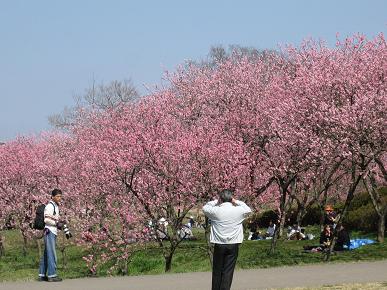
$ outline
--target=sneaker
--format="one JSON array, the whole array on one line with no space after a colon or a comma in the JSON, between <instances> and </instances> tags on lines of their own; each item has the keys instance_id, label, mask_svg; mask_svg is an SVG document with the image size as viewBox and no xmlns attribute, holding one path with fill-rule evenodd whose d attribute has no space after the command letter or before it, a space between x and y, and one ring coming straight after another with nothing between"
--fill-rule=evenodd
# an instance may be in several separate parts
<instances>
[{"instance_id":1,"label":"sneaker","mask_svg":"<svg viewBox=\"0 0 387 290\"><path fill-rule=\"evenodd\" d=\"M50 282L61 282L62 280L62 279L56 276L54 277L49 277L47 281Z\"/></svg>"},{"instance_id":2,"label":"sneaker","mask_svg":"<svg viewBox=\"0 0 387 290\"><path fill-rule=\"evenodd\" d=\"M44 276L39 276L38 279L39 283L40 282L48 281L48 277Z\"/></svg>"}]
</instances>

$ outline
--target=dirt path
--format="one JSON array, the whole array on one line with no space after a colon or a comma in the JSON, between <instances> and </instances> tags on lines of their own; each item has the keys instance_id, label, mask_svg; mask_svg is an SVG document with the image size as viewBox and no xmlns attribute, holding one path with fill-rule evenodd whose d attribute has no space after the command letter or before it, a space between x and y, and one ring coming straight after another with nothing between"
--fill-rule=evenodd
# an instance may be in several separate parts
<instances>
[{"instance_id":1,"label":"dirt path","mask_svg":"<svg viewBox=\"0 0 387 290\"><path fill-rule=\"evenodd\" d=\"M248 290L265 289L289 287L329 285L347 283L381 282L387 280L387 260L382 261L350 263L310 265L263 269L241 270L235 272L232 290ZM8 282L0 283L0 290L73 290L77 289L82 290L194 290L205 290L211 288L211 273L207 272L198 272L194 273L172 274L103 278L89 278L65 280L59 283L35 282Z\"/></svg>"}]
</instances>

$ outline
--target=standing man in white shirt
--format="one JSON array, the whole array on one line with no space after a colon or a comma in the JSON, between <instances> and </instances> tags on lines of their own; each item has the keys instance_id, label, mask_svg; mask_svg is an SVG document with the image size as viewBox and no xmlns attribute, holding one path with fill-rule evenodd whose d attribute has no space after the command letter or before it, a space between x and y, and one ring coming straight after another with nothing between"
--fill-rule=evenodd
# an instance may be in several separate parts
<instances>
[{"instance_id":1,"label":"standing man in white shirt","mask_svg":"<svg viewBox=\"0 0 387 290\"><path fill-rule=\"evenodd\" d=\"M44 242L45 246L44 253L42 257L40 262L39 273L39 281L58 282L63 280L57 276L57 263L56 246L57 230L63 228L64 222L59 220L59 205L61 201L62 195L62 191L59 189L54 189L51 194L52 195L51 200L45 207L44 212L44 221L45 225L44 232Z\"/></svg>"},{"instance_id":2,"label":"standing man in white shirt","mask_svg":"<svg viewBox=\"0 0 387 290\"><path fill-rule=\"evenodd\" d=\"M243 227L242 222L251 211L250 207L243 202L233 198L233 191L229 189L224 189L219 195L219 200L209 201L203 208L203 212L211 221L211 225L210 242L215 244L214 250L212 280L212 290L229 290L231 286L238 253L239 247L243 240Z\"/></svg>"}]
</instances>

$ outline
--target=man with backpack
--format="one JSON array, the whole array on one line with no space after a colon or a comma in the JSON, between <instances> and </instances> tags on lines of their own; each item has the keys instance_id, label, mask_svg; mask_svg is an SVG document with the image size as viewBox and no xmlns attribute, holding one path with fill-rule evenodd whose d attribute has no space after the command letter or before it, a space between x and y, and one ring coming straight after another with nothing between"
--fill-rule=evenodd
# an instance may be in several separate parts
<instances>
[{"instance_id":1,"label":"man with backpack","mask_svg":"<svg viewBox=\"0 0 387 290\"><path fill-rule=\"evenodd\" d=\"M44 208L44 243L45 247L43 256L41 258L39 270L39 281L58 282L63 280L57 276L57 266L56 243L57 233L58 229L62 229L65 223L59 220L59 205L61 201L62 195L62 191L59 189L54 189L51 194L52 195L51 200Z\"/></svg>"}]
</instances>

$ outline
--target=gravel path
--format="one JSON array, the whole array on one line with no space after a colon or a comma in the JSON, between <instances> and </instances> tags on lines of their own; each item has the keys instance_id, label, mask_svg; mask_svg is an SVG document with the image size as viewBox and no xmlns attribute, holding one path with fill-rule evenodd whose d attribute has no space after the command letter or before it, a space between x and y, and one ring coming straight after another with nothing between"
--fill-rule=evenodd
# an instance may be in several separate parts
<instances>
[{"instance_id":1,"label":"gravel path","mask_svg":"<svg viewBox=\"0 0 387 290\"><path fill-rule=\"evenodd\" d=\"M346 283L387 282L387 259L382 261L332 264L323 264L273 268L263 269L241 270L235 272L232 290L251 290L290 287L332 285ZM0 290L73 290L77 289L82 290L194 290L203 290L211 288L211 273L207 272L197 272L193 273L173 274L98 278L69 279L58 283L52 283L32 281L28 282L6 282L0 283Z\"/></svg>"}]
</instances>

